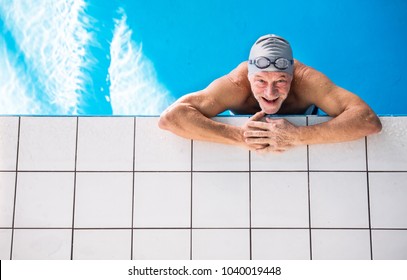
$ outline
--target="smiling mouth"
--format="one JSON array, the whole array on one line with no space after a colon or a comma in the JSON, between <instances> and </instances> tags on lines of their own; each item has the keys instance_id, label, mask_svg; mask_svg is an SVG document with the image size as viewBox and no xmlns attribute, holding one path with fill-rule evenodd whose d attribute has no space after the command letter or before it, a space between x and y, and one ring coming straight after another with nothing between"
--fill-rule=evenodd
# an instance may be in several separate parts
<instances>
[{"instance_id":1,"label":"smiling mouth","mask_svg":"<svg viewBox=\"0 0 407 280\"><path fill-rule=\"evenodd\" d=\"M271 105L276 103L276 101L280 98L278 97L277 97L273 99L267 99L263 97L262 96L262 100L266 103Z\"/></svg>"}]
</instances>

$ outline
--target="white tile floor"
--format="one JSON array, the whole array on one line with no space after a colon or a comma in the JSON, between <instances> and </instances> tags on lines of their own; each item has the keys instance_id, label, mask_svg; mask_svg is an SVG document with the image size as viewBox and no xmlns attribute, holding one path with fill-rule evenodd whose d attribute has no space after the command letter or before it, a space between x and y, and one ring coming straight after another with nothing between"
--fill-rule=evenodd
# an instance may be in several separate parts
<instances>
[{"instance_id":1,"label":"white tile floor","mask_svg":"<svg viewBox=\"0 0 407 280\"><path fill-rule=\"evenodd\" d=\"M0 117L0 259L407 259L407 117L381 117L384 127L382 134L347 143L298 147L282 154L258 155L236 147L186 140L159 129L155 117ZM311 125L329 120L325 117L289 117L288 120L298 125ZM235 125L240 125L247 121L246 116L217 119Z\"/></svg>"}]
</instances>

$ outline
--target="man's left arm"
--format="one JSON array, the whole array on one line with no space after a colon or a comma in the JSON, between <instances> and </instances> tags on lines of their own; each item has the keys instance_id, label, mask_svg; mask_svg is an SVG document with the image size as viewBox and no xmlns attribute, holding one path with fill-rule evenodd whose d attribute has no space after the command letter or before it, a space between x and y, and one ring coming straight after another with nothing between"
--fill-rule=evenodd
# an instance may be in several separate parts
<instances>
[{"instance_id":1,"label":"man's left arm","mask_svg":"<svg viewBox=\"0 0 407 280\"><path fill-rule=\"evenodd\" d=\"M314 104L333 118L330 121L319 124L304 127L296 126L283 119L274 119L266 118L266 122L252 122L248 124L252 130L245 133L246 141L251 144L255 143L260 144L268 143L269 145L263 152L273 151L278 152L284 151L291 147L299 145L330 143L342 142L355 140L366 136L380 132L382 127L379 119L373 111L364 101L354 94L334 84L323 74L307 66L298 84L294 85L301 91L301 95L306 98L308 103Z\"/></svg>"}]
</instances>

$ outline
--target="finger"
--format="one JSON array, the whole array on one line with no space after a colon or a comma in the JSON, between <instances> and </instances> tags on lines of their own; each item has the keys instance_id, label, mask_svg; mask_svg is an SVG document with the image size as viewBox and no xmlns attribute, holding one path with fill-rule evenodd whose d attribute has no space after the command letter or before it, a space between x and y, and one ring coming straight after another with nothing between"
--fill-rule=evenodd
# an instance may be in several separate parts
<instances>
[{"instance_id":1,"label":"finger","mask_svg":"<svg viewBox=\"0 0 407 280\"><path fill-rule=\"evenodd\" d=\"M273 118L267 117L265 119L265 123L272 125L276 125L277 126L282 124L282 122L283 124L285 120L280 118L281 119L277 118Z\"/></svg>"},{"instance_id":2,"label":"finger","mask_svg":"<svg viewBox=\"0 0 407 280\"><path fill-rule=\"evenodd\" d=\"M255 151L257 154L261 154L262 155L270 153L274 148L273 146L269 145L267 145L267 146L260 149L258 149Z\"/></svg>"},{"instance_id":3,"label":"finger","mask_svg":"<svg viewBox=\"0 0 407 280\"><path fill-rule=\"evenodd\" d=\"M256 153L262 154L271 153L280 154L288 150L286 149L288 148L277 147L273 145L267 145L269 146L259 149L256 150Z\"/></svg>"},{"instance_id":4,"label":"finger","mask_svg":"<svg viewBox=\"0 0 407 280\"><path fill-rule=\"evenodd\" d=\"M266 154L271 153L276 154L280 154L286 151L286 150L271 148L273 147L266 147L268 148L260 149L256 150L256 153L261 154Z\"/></svg>"},{"instance_id":5,"label":"finger","mask_svg":"<svg viewBox=\"0 0 407 280\"><path fill-rule=\"evenodd\" d=\"M269 130L269 124L264 122L254 121L249 121L247 124L248 127L252 128L256 128L264 130Z\"/></svg>"},{"instance_id":6,"label":"finger","mask_svg":"<svg viewBox=\"0 0 407 280\"><path fill-rule=\"evenodd\" d=\"M256 138L263 137L268 137L268 134L269 132L261 130L252 130L244 132L244 137L248 138L251 137L258 137Z\"/></svg>"},{"instance_id":7,"label":"finger","mask_svg":"<svg viewBox=\"0 0 407 280\"><path fill-rule=\"evenodd\" d=\"M257 121L262 119L266 114L265 112L261 111L259 112L258 112L249 119L249 121Z\"/></svg>"},{"instance_id":8,"label":"finger","mask_svg":"<svg viewBox=\"0 0 407 280\"><path fill-rule=\"evenodd\" d=\"M254 144L252 145L248 145L248 149L251 151L255 151L260 150L267 148L268 145L261 144L263 145L258 144Z\"/></svg>"},{"instance_id":9,"label":"finger","mask_svg":"<svg viewBox=\"0 0 407 280\"><path fill-rule=\"evenodd\" d=\"M272 123L278 120L278 119L268 117L264 119L266 120L267 123Z\"/></svg>"},{"instance_id":10,"label":"finger","mask_svg":"<svg viewBox=\"0 0 407 280\"><path fill-rule=\"evenodd\" d=\"M249 145L249 149L253 151L261 150L267 148L268 146L269 145L261 144L262 145L258 144L252 144L254 145Z\"/></svg>"},{"instance_id":11,"label":"finger","mask_svg":"<svg viewBox=\"0 0 407 280\"><path fill-rule=\"evenodd\" d=\"M247 144L251 145L256 144L270 144L270 139L268 138L246 138L245 140Z\"/></svg>"}]
</instances>

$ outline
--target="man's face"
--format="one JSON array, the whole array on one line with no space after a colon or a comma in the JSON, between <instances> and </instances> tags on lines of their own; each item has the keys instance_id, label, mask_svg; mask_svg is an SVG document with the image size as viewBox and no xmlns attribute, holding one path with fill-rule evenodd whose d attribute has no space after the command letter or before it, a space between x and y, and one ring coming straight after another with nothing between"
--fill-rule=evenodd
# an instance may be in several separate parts
<instances>
[{"instance_id":1,"label":"man's face","mask_svg":"<svg viewBox=\"0 0 407 280\"><path fill-rule=\"evenodd\" d=\"M251 86L252 91L262 110L263 111L268 114L273 114L277 113L285 99L287 98L290 89L292 78L292 76L284 72L260 72L249 76L249 79Z\"/></svg>"}]
</instances>

